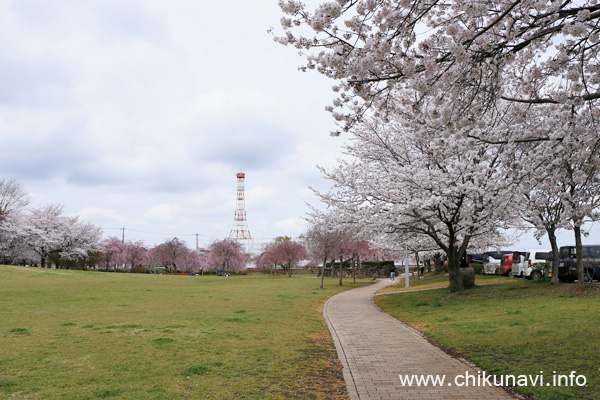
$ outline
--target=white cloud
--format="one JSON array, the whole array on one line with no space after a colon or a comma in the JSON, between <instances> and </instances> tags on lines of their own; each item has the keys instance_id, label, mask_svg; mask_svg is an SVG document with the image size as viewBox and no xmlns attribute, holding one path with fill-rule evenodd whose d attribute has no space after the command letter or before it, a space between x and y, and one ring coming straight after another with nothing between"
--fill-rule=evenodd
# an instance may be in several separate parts
<instances>
[{"instance_id":1,"label":"white cloud","mask_svg":"<svg viewBox=\"0 0 600 400\"><path fill-rule=\"evenodd\" d=\"M275 222L275 227L281 231L284 231L283 235L291 236L296 237L306 230L307 224L305 220L298 218L289 218L284 220Z\"/></svg>"},{"instance_id":2,"label":"white cloud","mask_svg":"<svg viewBox=\"0 0 600 400\"><path fill-rule=\"evenodd\" d=\"M110 219L114 219L118 220L119 218L115 210L96 207L84 207L77 212L77 215L83 220L89 220L97 218Z\"/></svg>"},{"instance_id":3,"label":"white cloud","mask_svg":"<svg viewBox=\"0 0 600 400\"><path fill-rule=\"evenodd\" d=\"M168 204L161 204L152 207L145 212L144 216L150 219L159 221L164 222L172 221L174 218L174 212L176 207Z\"/></svg>"}]
</instances>

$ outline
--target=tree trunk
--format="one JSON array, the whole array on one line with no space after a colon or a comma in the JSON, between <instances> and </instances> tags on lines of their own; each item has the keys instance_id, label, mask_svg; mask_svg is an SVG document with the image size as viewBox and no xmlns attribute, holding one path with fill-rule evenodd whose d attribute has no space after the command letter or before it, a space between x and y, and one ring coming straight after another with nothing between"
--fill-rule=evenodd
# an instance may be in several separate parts
<instances>
[{"instance_id":1,"label":"tree trunk","mask_svg":"<svg viewBox=\"0 0 600 400\"><path fill-rule=\"evenodd\" d=\"M420 272L420 263L419 252L417 251L415 251L415 258L416 264L418 271L418 275Z\"/></svg>"},{"instance_id":2,"label":"tree trunk","mask_svg":"<svg viewBox=\"0 0 600 400\"><path fill-rule=\"evenodd\" d=\"M340 257L340 266L339 271L340 269L339 282L339 286L342 286L343 270L343 257Z\"/></svg>"},{"instance_id":3,"label":"tree trunk","mask_svg":"<svg viewBox=\"0 0 600 400\"><path fill-rule=\"evenodd\" d=\"M457 247L454 245L449 247L448 261L449 271L449 279L450 293L455 293L464 291L464 287L461 274L460 267L460 260L461 254Z\"/></svg>"},{"instance_id":4,"label":"tree trunk","mask_svg":"<svg viewBox=\"0 0 600 400\"><path fill-rule=\"evenodd\" d=\"M335 277L335 259L332 259L331 262L331 276L332 278Z\"/></svg>"},{"instance_id":5,"label":"tree trunk","mask_svg":"<svg viewBox=\"0 0 600 400\"><path fill-rule=\"evenodd\" d=\"M552 273L551 282L552 285L556 285L559 283L558 278L559 261L558 248L556 236L555 231L556 233L556 229L553 225L553 227L547 228L546 229L550 243L553 255L551 269Z\"/></svg>"},{"instance_id":6,"label":"tree trunk","mask_svg":"<svg viewBox=\"0 0 600 400\"><path fill-rule=\"evenodd\" d=\"M352 269L353 283L356 283L356 264L357 260L355 256L352 260Z\"/></svg>"},{"instance_id":7,"label":"tree trunk","mask_svg":"<svg viewBox=\"0 0 600 400\"><path fill-rule=\"evenodd\" d=\"M577 268L578 284L580 292L583 292L585 284L584 279L583 261L582 252L581 229L580 225L574 224L576 254Z\"/></svg>"},{"instance_id":8,"label":"tree trunk","mask_svg":"<svg viewBox=\"0 0 600 400\"><path fill-rule=\"evenodd\" d=\"M359 278L364 278L364 276L361 259L360 260L360 256L357 256L357 266L358 270Z\"/></svg>"},{"instance_id":9,"label":"tree trunk","mask_svg":"<svg viewBox=\"0 0 600 400\"><path fill-rule=\"evenodd\" d=\"M324 275L326 264L326 258L324 258L323 261L321 268L321 273L320 288L323 289Z\"/></svg>"},{"instance_id":10,"label":"tree trunk","mask_svg":"<svg viewBox=\"0 0 600 400\"><path fill-rule=\"evenodd\" d=\"M434 273L437 275L442 273L443 272L442 269L441 258L439 254L436 254L434 257Z\"/></svg>"},{"instance_id":11,"label":"tree trunk","mask_svg":"<svg viewBox=\"0 0 600 400\"><path fill-rule=\"evenodd\" d=\"M43 255L40 260L40 266L41 268L45 268L45 258Z\"/></svg>"}]
</instances>

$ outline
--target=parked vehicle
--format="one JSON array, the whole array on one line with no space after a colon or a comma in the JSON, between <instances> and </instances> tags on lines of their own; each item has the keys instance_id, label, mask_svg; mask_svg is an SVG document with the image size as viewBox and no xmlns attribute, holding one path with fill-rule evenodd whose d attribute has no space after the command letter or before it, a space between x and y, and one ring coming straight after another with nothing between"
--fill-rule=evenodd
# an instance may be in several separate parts
<instances>
[{"instance_id":1,"label":"parked vehicle","mask_svg":"<svg viewBox=\"0 0 600 400\"><path fill-rule=\"evenodd\" d=\"M589 282L600 279L600 245L582 245L582 252L584 275L585 282ZM564 246L559 248L559 279L567 281L572 281L577 280L577 263L575 246Z\"/></svg>"},{"instance_id":2,"label":"parked vehicle","mask_svg":"<svg viewBox=\"0 0 600 400\"><path fill-rule=\"evenodd\" d=\"M513 276L522 277L522 275L525 263L525 252L516 251L511 253L503 255L501 265L498 274L505 276Z\"/></svg>"},{"instance_id":3,"label":"parked vehicle","mask_svg":"<svg viewBox=\"0 0 600 400\"><path fill-rule=\"evenodd\" d=\"M501 251L499 252L487 252L483 253L482 261L483 263L483 274L493 275L497 274L498 271L501 265L502 260L502 256L506 254L512 253L514 251Z\"/></svg>"},{"instance_id":4,"label":"parked vehicle","mask_svg":"<svg viewBox=\"0 0 600 400\"><path fill-rule=\"evenodd\" d=\"M467 266L473 268L475 274L482 274L483 272L483 253L468 253L467 256Z\"/></svg>"},{"instance_id":5,"label":"parked vehicle","mask_svg":"<svg viewBox=\"0 0 600 400\"><path fill-rule=\"evenodd\" d=\"M474 263L483 263L483 253L468 253L467 255L467 259L469 264Z\"/></svg>"},{"instance_id":6,"label":"parked vehicle","mask_svg":"<svg viewBox=\"0 0 600 400\"><path fill-rule=\"evenodd\" d=\"M519 277L523 277L524 270L527 264L528 252L521 251L513 252L513 263L512 267L511 276Z\"/></svg>"},{"instance_id":7,"label":"parked vehicle","mask_svg":"<svg viewBox=\"0 0 600 400\"><path fill-rule=\"evenodd\" d=\"M498 275L508 276L512 276L512 271L513 257L516 253L512 253L508 254L504 254L502 257L501 263L500 267L498 271Z\"/></svg>"},{"instance_id":8,"label":"parked vehicle","mask_svg":"<svg viewBox=\"0 0 600 400\"><path fill-rule=\"evenodd\" d=\"M549 264L547 264L548 253L552 252L549 250L530 250L525 253L525 265L523 271L523 276L528 279L538 280L541 279L548 274L547 268L551 268L551 259Z\"/></svg>"}]
</instances>

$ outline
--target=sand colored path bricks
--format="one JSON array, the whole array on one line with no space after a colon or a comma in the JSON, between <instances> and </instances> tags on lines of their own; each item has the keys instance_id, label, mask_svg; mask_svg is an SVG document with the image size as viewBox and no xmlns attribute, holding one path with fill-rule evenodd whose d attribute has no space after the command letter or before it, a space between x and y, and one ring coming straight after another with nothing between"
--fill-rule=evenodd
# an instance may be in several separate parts
<instances>
[{"instance_id":1,"label":"sand colored path bricks","mask_svg":"<svg viewBox=\"0 0 600 400\"><path fill-rule=\"evenodd\" d=\"M472 376L471 381L484 377L483 372L467 362L453 357L430 343L418 332L381 311L372 300L374 293L383 287L390 284L386 279L375 284L340 293L328 300L324 307L323 313L333 337L342 366L350 400L383 399L410 399L414 400L439 399L483 400L488 399L515 399L512 395L503 389L487 385L476 385L463 386L467 377ZM401 381L400 375L407 379L423 379L428 375L445 381L420 386L413 380L412 385Z\"/></svg>"}]
</instances>

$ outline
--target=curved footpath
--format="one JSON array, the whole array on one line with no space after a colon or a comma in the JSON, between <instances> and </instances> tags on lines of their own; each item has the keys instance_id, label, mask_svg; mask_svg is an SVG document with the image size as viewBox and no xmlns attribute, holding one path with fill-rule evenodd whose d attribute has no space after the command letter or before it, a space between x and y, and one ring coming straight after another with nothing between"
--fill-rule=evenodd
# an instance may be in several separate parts
<instances>
[{"instance_id":1,"label":"curved footpath","mask_svg":"<svg viewBox=\"0 0 600 400\"><path fill-rule=\"evenodd\" d=\"M350 400L365 399L459 399L463 400L500 399L512 399L516 398L502 388L487 386L457 386L465 382L464 377L468 376L479 377L481 382L484 376L481 370L464 360L453 357L432 344L419 332L390 316L377 307L373 301L374 294L383 287L390 285L389 278L374 284L343 292L330 298L324 306L323 313L334 340L338 355L341 362ZM444 385L434 385L430 383L426 386L404 386L398 375L419 377L429 375L440 378L445 375Z\"/></svg>"}]
</instances>

